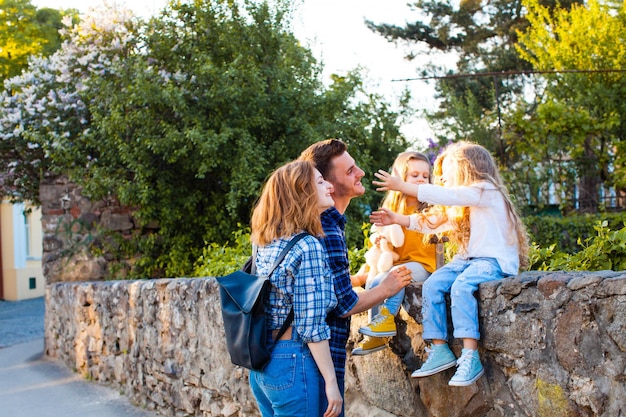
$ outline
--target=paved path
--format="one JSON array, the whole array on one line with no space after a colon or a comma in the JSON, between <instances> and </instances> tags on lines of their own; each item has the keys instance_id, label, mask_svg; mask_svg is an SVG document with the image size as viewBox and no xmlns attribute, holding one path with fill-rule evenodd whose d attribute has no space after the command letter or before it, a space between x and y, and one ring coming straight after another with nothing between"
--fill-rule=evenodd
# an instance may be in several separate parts
<instances>
[{"instance_id":1,"label":"paved path","mask_svg":"<svg viewBox=\"0 0 626 417\"><path fill-rule=\"evenodd\" d=\"M0 301L0 348L30 341L39 338L43 339L44 331L44 312L45 308L44 297L20 301Z\"/></svg>"},{"instance_id":2,"label":"paved path","mask_svg":"<svg viewBox=\"0 0 626 417\"><path fill-rule=\"evenodd\" d=\"M133 406L128 399L113 389L87 381L77 374L72 372L62 363L43 356L43 315L44 307L43 298L16 302L0 301L0 417L123 417L162 417L162 415Z\"/></svg>"}]
</instances>

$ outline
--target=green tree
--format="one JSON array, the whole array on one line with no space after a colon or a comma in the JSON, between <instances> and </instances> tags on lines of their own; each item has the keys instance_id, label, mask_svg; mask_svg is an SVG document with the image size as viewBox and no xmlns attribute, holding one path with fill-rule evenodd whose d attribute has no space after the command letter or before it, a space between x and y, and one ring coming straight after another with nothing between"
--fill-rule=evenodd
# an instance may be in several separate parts
<instances>
[{"instance_id":1,"label":"green tree","mask_svg":"<svg viewBox=\"0 0 626 417\"><path fill-rule=\"evenodd\" d=\"M272 169L296 156L312 142L329 137L342 137L366 171L390 165L396 154L408 146L396 127L399 116L382 101L362 90L359 73L351 73L325 88L319 80L320 68L310 51L303 47L288 29L289 2L279 3L272 9L267 3L249 4L241 9L236 2L207 0L190 3L172 2L159 17L144 23L123 14L93 16L71 30L70 42L48 60L39 60L30 73L12 80L16 94L4 98L6 104L0 121L8 141L16 151L7 161L13 168L12 185L21 177L26 182L12 189L18 197L34 193L38 178L48 172L66 173L94 199L110 195L118 197L123 205L136 207L137 220L153 232L119 244L132 256L138 256L131 276L180 276L190 272L206 242L224 242L247 221L263 181ZM353 208L357 226L376 202L378 195L374 193ZM38 170L38 176L19 177L18 170ZM353 239L363 241L358 227Z\"/></svg>"},{"instance_id":2,"label":"green tree","mask_svg":"<svg viewBox=\"0 0 626 417\"><path fill-rule=\"evenodd\" d=\"M38 9L31 4L30 0L0 0L0 91L2 87L2 81L19 74L28 67L28 57L40 55L48 56L55 52L61 45L61 36L58 31L62 28L62 20L64 15L75 16L75 11L61 11L49 8Z\"/></svg>"},{"instance_id":3,"label":"green tree","mask_svg":"<svg viewBox=\"0 0 626 417\"><path fill-rule=\"evenodd\" d=\"M515 153L510 152L511 164L504 173L512 193L529 208L543 210L548 202L559 201L561 213L569 213L575 210L584 211L596 211L598 203L597 199L583 199L592 188L584 188L588 183L580 179L589 177L598 167L592 157L588 159L583 155L590 154L590 150L585 144L589 139L611 129L617 121L614 117L604 120L598 120L587 109L580 107L573 108L570 104L552 100L539 103L528 103L520 101L515 111L508 115L505 121L507 126L503 139L508 149L514 149ZM591 201L595 201L594 209L585 208ZM611 154L601 156L604 161L611 160ZM583 203L582 207L576 206Z\"/></svg>"},{"instance_id":4,"label":"green tree","mask_svg":"<svg viewBox=\"0 0 626 417\"><path fill-rule=\"evenodd\" d=\"M623 3L614 1L600 2L592 0L585 6L573 6L570 11L560 10L554 13L535 0L524 0L530 25L520 36L518 51L537 71L562 71L545 76L545 90L535 108L528 112L527 122L514 124L519 130L517 136L528 142L528 147L537 150L551 149L543 141L557 140L559 149L562 155L557 165L574 167L575 176L563 184L563 177L557 176L547 179L553 184L561 184L571 191L575 183L581 212L596 212L600 206L600 196L603 188L616 186L618 190L626 185L623 154L626 128L623 122L626 116L626 79L621 71L626 65L626 8ZM528 153L528 159L544 168L550 164L546 159L540 160L535 159L540 153Z\"/></svg>"},{"instance_id":5,"label":"green tree","mask_svg":"<svg viewBox=\"0 0 626 417\"><path fill-rule=\"evenodd\" d=\"M522 0L496 0L492 1L468 0L455 1L445 0L420 0L409 3L411 9L419 11L423 19L402 26L366 21L368 27L393 42L402 41L422 47L433 53L456 56L455 68L446 70L442 65L422 60L423 55L419 55L422 63L418 69L423 77L444 77L437 79L436 90L440 105L438 110L427 116L436 127L441 142L462 139L472 139L484 145L496 154L504 165L507 161L506 149L501 145L500 136L499 111L515 101L515 97L523 91L525 80L522 76L484 76L466 77L461 75L476 74L504 73L531 69L531 65L520 57L515 47L519 31L525 29L528 25ZM573 4L582 3L583 0L543 0L539 2L549 9L568 8ZM418 55L411 55L407 57L413 59Z\"/></svg>"}]
</instances>

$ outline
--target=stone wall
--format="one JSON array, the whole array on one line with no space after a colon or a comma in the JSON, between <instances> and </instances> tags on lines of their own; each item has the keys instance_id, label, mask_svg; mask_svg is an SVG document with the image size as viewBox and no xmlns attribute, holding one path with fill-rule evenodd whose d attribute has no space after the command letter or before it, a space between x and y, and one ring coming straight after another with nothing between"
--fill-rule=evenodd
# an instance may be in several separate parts
<instances>
[{"instance_id":1,"label":"stone wall","mask_svg":"<svg viewBox=\"0 0 626 417\"><path fill-rule=\"evenodd\" d=\"M410 374L424 359L424 342L421 338L421 283L408 287L403 310L397 319L399 335L391 340L391 348L363 357L348 357L346 390L347 416L354 417L550 416L594 416L613 417L626 415L626 273L550 273L528 272L515 277L484 284L480 288L481 357L487 373L476 384L463 388L447 386L454 369L424 379L411 379ZM248 387L247 370L231 365L225 346L217 285L213 278L182 279L48 284L46 296L45 346L48 356L60 359L85 377L117 388L137 404L169 416L206 416L251 417L259 415ZM356 330L368 320L364 313L354 317L349 348L360 339ZM458 354L461 346L454 344L453 349Z\"/></svg>"},{"instance_id":2,"label":"stone wall","mask_svg":"<svg viewBox=\"0 0 626 417\"><path fill-rule=\"evenodd\" d=\"M116 241L107 237L111 232L123 239L140 232L133 221L132 212L129 208L121 206L116 198L110 197L94 202L84 197L81 189L62 176L46 178L41 182L40 193L42 212L43 245L42 266L47 283L74 281L98 281L114 275L122 279L132 260L122 259L115 259L103 248L116 245ZM110 268L115 264L115 274Z\"/></svg>"}]
</instances>

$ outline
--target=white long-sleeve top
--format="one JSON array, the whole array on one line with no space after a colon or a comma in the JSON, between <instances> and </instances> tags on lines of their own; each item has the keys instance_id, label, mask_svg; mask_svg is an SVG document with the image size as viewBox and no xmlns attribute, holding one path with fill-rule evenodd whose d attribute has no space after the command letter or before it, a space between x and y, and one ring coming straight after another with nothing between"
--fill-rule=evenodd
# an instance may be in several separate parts
<instances>
[{"instance_id":1,"label":"white long-sleeve top","mask_svg":"<svg viewBox=\"0 0 626 417\"><path fill-rule=\"evenodd\" d=\"M418 188L417 197L419 201L448 207L448 211L457 207L469 207L470 236L466 253L460 253L455 256L464 259L480 257L488 257L496 259L505 275L516 275L519 271L519 242L513 225L510 219L504 198L500 191L491 182L481 182L468 186L445 187L429 184L420 184ZM411 215L409 229L418 230L423 233L438 233L452 228L451 224L447 223L435 229L430 228L423 222L418 221L419 214Z\"/></svg>"}]
</instances>

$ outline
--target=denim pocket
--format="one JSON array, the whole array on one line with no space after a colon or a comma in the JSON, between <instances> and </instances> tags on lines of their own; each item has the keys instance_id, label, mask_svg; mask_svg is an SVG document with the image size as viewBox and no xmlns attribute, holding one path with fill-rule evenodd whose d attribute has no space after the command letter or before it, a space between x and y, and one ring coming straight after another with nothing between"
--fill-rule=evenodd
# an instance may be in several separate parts
<instances>
[{"instance_id":1,"label":"denim pocket","mask_svg":"<svg viewBox=\"0 0 626 417\"><path fill-rule=\"evenodd\" d=\"M297 355L293 353L286 353L282 354L274 354L266 367L260 374L259 383L266 388L272 390L284 390L292 388L295 383L295 378L297 362Z\"/></svg>"}]
</instances>

